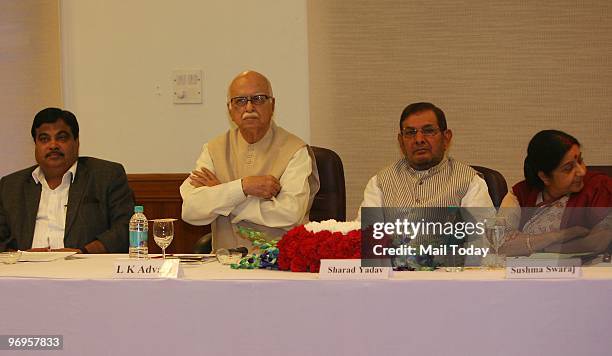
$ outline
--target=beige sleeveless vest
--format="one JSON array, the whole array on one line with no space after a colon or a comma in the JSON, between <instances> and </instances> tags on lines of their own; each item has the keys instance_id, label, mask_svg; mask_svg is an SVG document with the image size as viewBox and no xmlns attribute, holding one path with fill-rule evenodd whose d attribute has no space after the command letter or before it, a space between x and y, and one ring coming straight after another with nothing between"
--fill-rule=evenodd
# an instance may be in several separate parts
<instances>
[{"instance_id":1,"label":"beige sleeveless vest","mask_svg":"<svg viewBox=\"0 0 612 356\"><path fill-rule=\"evenodd\" d=\"M460 206L461 200L466 193L473 178L477 173L473 168L450 157L445 157L439 164L425 171L418 171L412 168L405 157L380 171L377 176L378 183L383 195L383 206L392 207L435 207Z\"/></svg>"},{"instance_id":2,"label":"beige sleeveless vest","mask_svg":"<svg viewBox=\"0 0 612 356\"><path fill-rule=\"evenodd\" d=\"M453 207L460 207L462 199L465 195L474 176L478 174L473 168L450 157L445 157L439 164L425 171L418 171L412 168L405 157L380 171L377 176L378 183L383 195L383 208L396 208L394 209L383 209L386 221L393 221L398 218L407 218L417 222L423 219L427 221L435 221L442 217L437 215L441 213L444 214L444 210L416 210L410 208ZM431 236L419 236L410 244L436 244L441 241Z\"/></svg>"},{"instance_id":3,"label":"beige sleeveless vest","mask_svg":"<svg viewBox=\"0 0 612 356\"><path fill-rule=\"evenodd\" d=\"M261 140L253 144L246 142L237 128L231 129L226 133L211 140L208 145L208 150L212 160L217 178L223 183L228 182L248 176L259 175L271 175L280 179L293 155L301 148L307 145L301 139L278 126L272 121L269 130ZM230 214L229 216L218 216L212 224L213 242L213 249L224 248L233 248L239 246L252 247L251 242L238 234L235 225L246 227L265 233L269 239L279 239L286 231L279 228L272 228L245 221L241 221L236 224L231 223L234 216ZM308 179L310 188L310 197L307 211L301 223L308 222L308 215L313 199L319 188L318 174L315 160L312 150L308 147L309 152L312 162L312 173Z\"/></svg>"}]
</instances>

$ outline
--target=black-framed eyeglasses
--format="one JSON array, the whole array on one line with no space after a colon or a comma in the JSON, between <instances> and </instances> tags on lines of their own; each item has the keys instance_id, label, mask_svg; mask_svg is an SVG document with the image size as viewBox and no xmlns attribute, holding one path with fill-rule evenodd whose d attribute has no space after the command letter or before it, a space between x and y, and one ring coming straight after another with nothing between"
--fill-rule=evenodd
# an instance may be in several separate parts
<instances>
[{"instance_id":1,"label":"black-framed eyeglasses","mask_svg":"<svg viewBox=\"0 0 612 356\"><path fill-rule=\"evenodd\" d=\"M442 131L439 128L431 126L426 126L420 129L410 128L406 128L401 131L401 135L406 138L412 138L416 137L417 133L420 131L424 136L429 137L435 136L437 134Z\"/></svg>"},{"instance_id":2,"label":"black-framed eyeglasses","mask_svg":"<svg viewBox=\"0 0 612 356\"><path fill-rule=\"evenodd\" d=\"M249 101L254 105L261 105L265 103L267 101L272 98L271 96L263 94L257 94L259 95L247 96L239 96L231 98L230 101L231 104L239 107L243 107L246 106Z\"/></svg>"}]
</instances>

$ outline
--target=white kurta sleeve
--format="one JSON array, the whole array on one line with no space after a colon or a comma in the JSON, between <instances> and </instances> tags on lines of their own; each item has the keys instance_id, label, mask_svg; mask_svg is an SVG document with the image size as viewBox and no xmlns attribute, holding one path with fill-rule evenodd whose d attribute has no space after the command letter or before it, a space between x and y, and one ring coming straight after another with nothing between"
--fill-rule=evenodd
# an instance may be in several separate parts
<instances>
[{"instance_id":1,"label":"white kurta sleeve","mask_svg":"<svg viewBox=\"0 0 612 356\"><path fill-rule=\"evenodd\" d=\"M487 185L484 179L478 175L475 175L472 179L465 195L461 201L461 207L466 209L469 213L474 221L478 222L482 222L496 215L496 211L491 198L489 194ZM463 217L466 219L469 217Z\"/></svg>"},{"instance_id":2,"label":"white kurta sleeve","mask_svg":"<svg viewBox=\"0 0 612 356\"><path fill-rule=\"evenodd\" d=\"M465 195L461 201L461 207L492 207L494 206L488 191L488 188L485 180L478 175L475 175L472 179Z\"/></svg>"},{"instance_id":3,"label":"white kurta sleeve","mask_svg":"<svg viewBox=\"0 0 612 356\"><path fill-rule=\"evenodd\" d=\"M300 223L307 212L310 192L308 178L312 172L312 161L309 155L306 147L302 147L293 155L280 179L281 189L278 195L270 199L262 199L258 197L249 196L232 211L232 222L237 223L244 220L270 227L288 229Z\"/></svg>"},{"instance_id":4,"label":"white kurta sleeve","mask_svg":"<svg viewBox=\"0 0 612 356\"><path fill-rule=\"evenodd\" d=\"M182 209L182 219L187 222L194 225L205 225L211 223L218 215L228 216L234 208L247 199L243 192L240 179L210 187L205 186L196 188L190 184L191 179L187 178L180 187L181 196L183 200ZM216 174L206 143L202 149L201 154L196 163L196 170L201 169L203 167Z\"/></svg>"},{"instance_id":5,"label":"white kurta sleeve","mask_svg":"<svg viewBox=\"0 0 612 356\"><path fill-rule=\"evenodd\" d=\"M361 221L361 207L382 207L383 199L383 195L377 181L377 177L375 174L368 182L364 191L364 197L362 202L357 212L357 216L355 221Z\"/></svg>"}]
</instances>

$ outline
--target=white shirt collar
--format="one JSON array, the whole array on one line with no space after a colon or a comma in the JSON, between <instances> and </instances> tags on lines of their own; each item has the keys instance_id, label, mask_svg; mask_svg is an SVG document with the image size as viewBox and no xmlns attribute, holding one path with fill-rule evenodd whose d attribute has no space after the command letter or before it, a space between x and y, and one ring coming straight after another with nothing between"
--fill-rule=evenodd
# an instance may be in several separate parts
<instances>
[{"instance_id":1,"label":"white shirt collar","mask_svg":"<svg viewBox=\"0 0 612 356\"><path fill-rule=\"evenodd\" d=\"M46 180L40 166L39 166L32 172L32 176L36 184L41 184L41 182L44 178L46 182ZM70 174L70 182L73 183L76 175L77 166L78 160L69 168L69 169L63 176L62 180L64 180L67 174Z\"/></svg>"}]
</instances>

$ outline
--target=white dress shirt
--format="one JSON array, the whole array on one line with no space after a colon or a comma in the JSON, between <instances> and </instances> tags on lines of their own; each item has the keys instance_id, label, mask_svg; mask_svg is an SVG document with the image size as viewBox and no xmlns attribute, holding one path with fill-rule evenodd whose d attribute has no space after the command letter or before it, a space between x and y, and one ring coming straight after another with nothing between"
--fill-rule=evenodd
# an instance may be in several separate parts
<instances>
[{"instance_id":1,"label":"white dress shirt","mask_svg":"<svg viewBox=\"0 0 612 356\"><path fill-rule=\"evenodd\" d=\"M38 167L32 172L32 176L35 182L42 185L41 195L36 220L32 245L32 248L46 248L57 249L64 248L64 237L67 207L70 186L76 176L77 162L75 162L67 172L63 175L61 184L54 189L50 188L40 167Z\"/></svg>"},{"instance_id":2,"label":"white dress shirt","mask_svg":"<svg viewBox=\"0 0 612 356\"><path fill-rule=\"evenodd\" d=\"M204 186L196 188L190 184L190 177L184 181L180 188L180 192L183 200L182 211L183 220L194 225L208 225L220 215L227 216L232 215L232 223L237 223L244 220L269 227L280 228L290 228L298 224L305 214L308 207L310 191L308 179L312 171L312 162L306 147L302 147L293 155L279 180L282 188L278 195L269 200L251 196L245 196L242 187L241 178L211 187ZM194 169L198 170L203 167L215 174L215 170L206 144L204 144L201 154Z\"/></svg>"}]
</instances>

